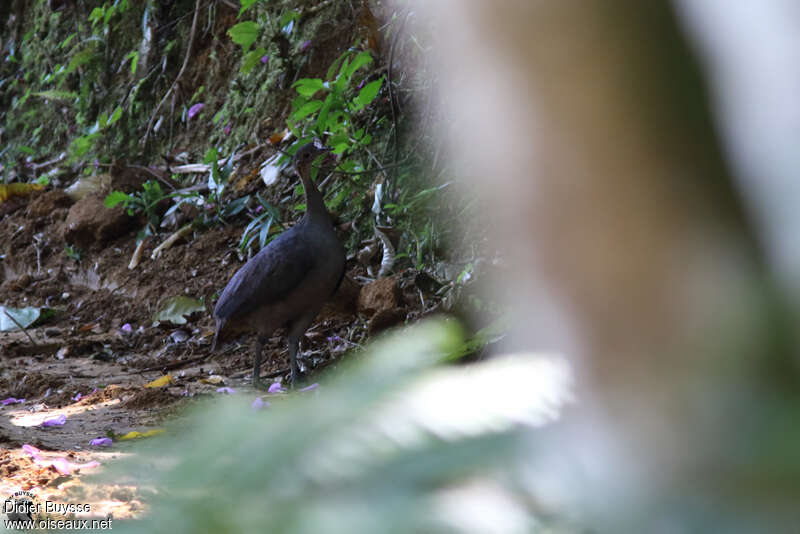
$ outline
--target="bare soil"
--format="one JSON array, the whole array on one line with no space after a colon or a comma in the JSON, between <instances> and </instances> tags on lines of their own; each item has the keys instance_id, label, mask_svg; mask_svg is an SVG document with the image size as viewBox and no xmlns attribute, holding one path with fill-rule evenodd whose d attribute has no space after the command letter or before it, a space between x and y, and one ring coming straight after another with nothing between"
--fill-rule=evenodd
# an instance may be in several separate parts
<instances>
[{"instance_id":1,"label":"bare soil","mask_svg":"<svg viewBox=\"0 0 800 534\"><path fill-rule=\"evenodd\" d=\"M26 402L0 406L0 497L22 489L54 501L92 503L92 516L121 518L134 516L143 509L142 488L85 482L82 475L102 471L104 465L127 453L131 442L115 440L111 447L90 446L90 439L156 429L199 396L219 396L219 387L233 387L238 395L261 395L249 386L252 357L251 338L245 335L227 340L215 354L210 351L214 322L210 312L216 296L241 264L234 250L245 222L194 233L152 261L149 254L167 235L149 239L140 264L130 271L128 264L136 246L135 228L105 243L93 243L77 262L65 253L64 228L70 205L61 192L49 191L32 196L1 216L0 305L16 307L34 306L55 309L55 315L41 324L22 331L0 332L0 399L13 397ZM363 266L350 263L350 273L331 304L327 305L301 343L309 382L318 379L323 368L335 363L349 350L364 343L377 311L356 312L360 286L352 280L364 273ZM186 324L156 323L153 318L165 298L182 294L204 300L207 312L190 315ZM392 310L382 312L394 317L387 327L424 314L411 273L406 303L390 283ZM277 332L270 341L262 376L286 380L288 359L283 332ZM49 461L63 457L74 465L69 475L61 474ZM144 386L169 372L174 381L159 389ZM41 422L64 415L67 421L61 426L42 427ZM38 460L22 449L26 443L42 450ZM98 460L101 466L81 469L79 465Z\"/></svg>"}]
</instances>

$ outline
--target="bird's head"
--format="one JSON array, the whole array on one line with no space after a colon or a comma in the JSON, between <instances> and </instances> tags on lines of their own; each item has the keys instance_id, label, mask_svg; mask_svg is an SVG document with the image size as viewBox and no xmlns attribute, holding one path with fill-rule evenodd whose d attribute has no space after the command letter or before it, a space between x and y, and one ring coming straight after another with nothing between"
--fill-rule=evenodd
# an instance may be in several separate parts
<instances>
[{"instance_id":1,"label":"bird's head","mask_svg":"<svg viewBox=\"0 0 800 534\"><path fill-rule=\"evenodd\" d=\"M313 142L298 149L294 156L293 161L294 166L297 173L302 176L310 176L310 167L320 154L328 153L331 149L329 148L318 146Z\"/></svg>"}]
</instances>

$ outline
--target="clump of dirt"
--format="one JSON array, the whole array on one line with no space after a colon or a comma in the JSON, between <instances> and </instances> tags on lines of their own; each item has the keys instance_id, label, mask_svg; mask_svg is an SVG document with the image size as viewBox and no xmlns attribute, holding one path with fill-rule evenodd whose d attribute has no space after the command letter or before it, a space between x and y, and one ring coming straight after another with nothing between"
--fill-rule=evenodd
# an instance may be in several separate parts
<instances>
[{"instance_id":1,"label":"clump of dirt","mask_svg":"<svg viewBox=\"0 0 800 534\"><path fill-rule=\"evenodd\" d=\"M179 401L181 397L175 396L168 390L157 388L139 390L123 403L123 407L132 410L148 410L159 409Z\"/></svg>"}]
</instances>

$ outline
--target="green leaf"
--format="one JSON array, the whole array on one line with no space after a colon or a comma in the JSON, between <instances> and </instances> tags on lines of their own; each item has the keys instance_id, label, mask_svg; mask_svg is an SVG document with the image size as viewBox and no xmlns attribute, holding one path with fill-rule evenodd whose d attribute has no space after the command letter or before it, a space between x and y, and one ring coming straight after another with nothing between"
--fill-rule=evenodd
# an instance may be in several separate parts
<instances>
[{"instance_id":1,"label":"green leaf","mask_svg":"<svg viewBox=\"0 0 800 534\"><path fill-rule=\"evenodd\" d=\"M53 90L48 90L32 93L33 96L36 96L50 100L59 101L73 101L78 97L77 93L73 92Z\"/></svg>"},{"instance_id":2,"label":"green leaf","mask_svg":"<svg viewBox=\"0 0 800 534\"><path fill-rule=\"evenodd\" d=\"M363 51L356 56L356 57L348 67L345 73L346 78L349 80L351 79L353 74L360 68L374 61L371 55L368 51Z\"/></svg>"},{"instance_id":3,"label":"green leaf","mask_svg":"<svg viewBox=\"0 0 800 534\"><path fill-rule=\"evenodd\" d=\"M241 0L241 8L238 14L239 17L258 0Z\"/></svg>"},{"instance_id":4,"label":"green leaf","mask_svg":"<svg viewBox=\"0 0 800 534\"><path fill-rule=\"evenodd\" d=\"M230 28L227 33L236 44L239 44L243 49L246 53L256 40L260 29L260 25L253 21L246 21L237 24Z\"/></svg>"},{"instance_id":5,"label":"green leaf","mask_svg":"<svg viewBox=\"0 0 800 534\"><path fill-rule=\"evenodd\" d=\"M131 59L131 73L135 75L139 57L139 52L135 50L129 53L126 57L126 59Z\"/></svg>"},{"instance_id":6,"label":"green leaf","mask_svg":"<svg viewBox=\"0 0 800 534\"><path fill-rule=\"evenodd\" d=\"M71 41L77 36L77 33L72 33L60 44L60 48L64 48L68 46Z\"/></svg>"},{"instance_id":7,"label":"green leaf","mask_svg":"<svg viewBox=\"0 0 800 534\"><path fill-rule=\"evenodd\" d=\"M259 64L260 60L266 53L266 50L263 46L249 52L243 57L241 66L239 71L243 74L246 74Z\"/></svg>"},{"instance_id":8,"label":"green leaf","mask_svg":"<svg viewBox=\"0 0 800 534\"><path fill-rule=\"evenodd\" d=\"M36 154L35 150L32 148L25 145L19 145L17 148L19 152L21 152L32 156Z\"/></svg>"},{"instance_id":9,"label":"green leaf","mask_svg":"<svg viewBox=\"0 0 800 534\"><path fill-rule=\"evenodd\" d=\"M132 200L131 196L123 192L119 191L113 191L108 194L104 200L104 205L108 208L112 208L121 203L126 204Z\"/></svg>"},{"instance_id":10,"label":"green leaf","mask_svg":"<svg viewBox=\"0 0 800 534\"><path fill-rule=\"evenodd\" d=\"M353 111L359 111L371 103L377 95L383 83L383 76L382 78L369 83L362 88L358 95L353 101Z\"/></svg>"},{"instance_id":11,"label":"green leaf","mask_svg":"<svg viewBox=\"0 0 800 534\"><path fill-rule=\"evenodd\" d=\"M121 107L117 107L112 114L108 121L108 125L110 126L114 124L121 118L123 111Z\"/></svg>"},{"instance_id":12,"label":"green leaf","mask_svg":"<svg viewBox=\"0 0 800 534\"><path fill-rule=\"evenodd\" d=\"M65 71L65 74L71 74L81 66L89 62L93 57L95 53L93 48L88 47L83 50L77 53L71 58L69 63Z\"/></svg>"},{"instance_id":13,"label":"green leaf","mask_svg":"<svg viewBox=\"0 0 800 534\"><path fill-rule=\"evenodd\" d=\"M293 113L293 118L298 119L302 119L315 112L319 110L322 106L324 102L317 100L313 100L303 105L300 109Z\"/></svg>"},{"instance_id":14,"label":"green leaf","mask_svg":"<svg viewBox=\"0 0 800 534\"><path fill-rule=\"evenodd\" d=\"M327 124L328 114L333 102L334 98L333 93L328 94L320 111L317 122L317 130L320 132L324 132L327 128Z\"/></svg>"},{"instance_id":15,"label":"green leaf","mask_svg":"<svg viewBox=\"0 0 800 534\"><path fill-rule=\"evenodd\" d=\"M167 322L171 322L174 324L186 324L187 320L184 316L191 315L192 313L206 311L202 301L181 295L168 298L154 317L154 321Z\"/></svg>"},{"instance_id":16,"label":"green leaf","mask_svg":"<svg viewBox=\"0 0 800 534\"><path fill-rule=\"evenodd\" d=\"M294 83L293 86L300 95L306 97L310 98L318 91L324 87L324 84L322 80L317 78L312 79L304 78L306 79L301 79Z\"/></svg>"},{"instance_id":17,"label":"green leaf","mask_svg":"<svg viewBox=\"0 0 800 534\"><path fill-rule=\"evenodd\" d=\"M327 80L334 80L334 75L342 62L342 61L353 53L349 50L342 54L332 63L327 72L326 77Z\"/></svg>"},{"instance_id":18,"label":"green leaf","mask_svg":"<svg viewBox=\"0 0 800 534\"><path fill-rule=\"evenodd\" d=\"M203 163L208 164L217 162L219 158L218 155L218 151L214 148L209 148L204 156Z\"/></svg>"}]
</instances>

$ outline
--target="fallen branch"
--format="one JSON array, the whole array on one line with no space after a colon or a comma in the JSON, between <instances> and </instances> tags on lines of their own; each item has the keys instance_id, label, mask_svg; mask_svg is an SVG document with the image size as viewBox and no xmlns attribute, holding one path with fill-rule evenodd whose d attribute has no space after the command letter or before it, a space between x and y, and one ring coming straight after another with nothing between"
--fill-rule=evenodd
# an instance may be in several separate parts
<instances>
[{"instance_id":1,"label":"fallen branch","mask_svg":"<svg viewBox=\"0 0 800 534\"><path fill-rule=\"evenodd\" d=\"M188 234L192 231L193 225L194 224L190 223L184 226L175 232L170 236L167 239L154 249L151 255L151 259L154 260L159 257L162 252L170 247L181 238Z\"/></svg>"}]
</instances>

